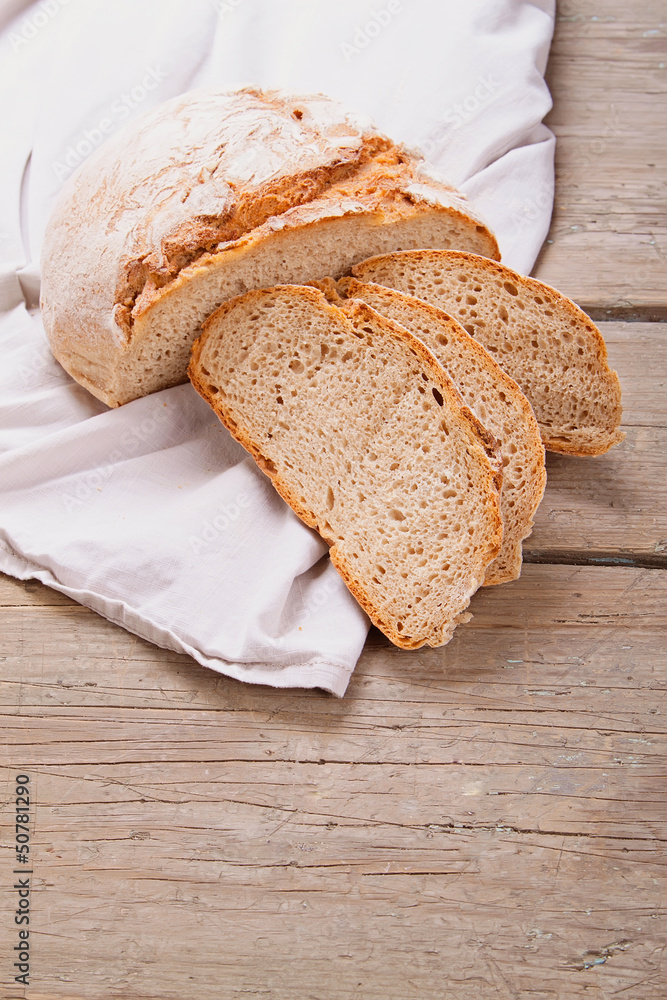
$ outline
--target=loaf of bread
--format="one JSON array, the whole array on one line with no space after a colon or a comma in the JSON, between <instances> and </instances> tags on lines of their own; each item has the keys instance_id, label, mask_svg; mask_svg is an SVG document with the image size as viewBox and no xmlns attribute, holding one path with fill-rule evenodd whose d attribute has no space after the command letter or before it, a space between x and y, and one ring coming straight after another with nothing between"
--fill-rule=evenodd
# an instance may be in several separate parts
<instances>
[{"instance_id":1,"label":"loaf of bread","mask_svg":"<svg viewBox=\"0 0 667 1000\"><path fill-rule=\"evenodd\" d=\"M503 371L484 348L466 332L455 319L425 302L392 289L353 278L343 278L338 283L339 291L353 299L361 299L379 312L406 328L424 343L449 374L467 406L500 443L503 466L501 512L503 523L503 539L500 551L486 571L484 585L504 583L519 577L522 563L522 541L530 534L533 518L543 494L546 482L543 447L538 426L529 403L514 381Z\"/></svg>"},{"instance_id":2,"label":"loaf of bread","mask_svg":"<svg viewBox=\"0 0 667 1000\"><path fill-rule=\"evenodd\" d=\"M617 373L609 368L606 347L601 332L581 309L559 292L532 278L524 277L498 263L478 255L463 252L422 249L379 256L353 266L352 273L362 281L382 284L423 299L452 315L489 351L501 367L518 383L534 410L546 449L579 456L602 454L621 441L621 391Z\"/></svg>"},{"instance_id":3,"label":"loaf of bread","mask_svg":"<svg viewBox=\"0 0 667 1000\"><path fill-rule=\"evenodd\" d=\"M42 315L53 353L69 373L111 407L185 380L191 344L206 316L225 300L250 289L344 274L355 263L375 254L415 247L459 247L498 258L497 242L466 201L419 158L377 132L371 122L321 95L297 95L249 88L231 91L207 88L172 99L106 141L73 175L59 196L45 234L42 258Z\"/></svg>"},{"instance_id":4,"label":"loaf of bread","mask_svg":"<svg viewBox=\"0 0 667 1000\"><path fill-rule=\"evenodd\" d=\"M497 444L463 403L451 380L420 340L361 301L333 305L315 288L283 286L247 293L224 304L207 321L193 349L190 373L192 384L271 479L275 487L305 523L316 529L330 546L331 561L371 619L395 644L405 648L446 644L498 551L503 537L498 498L502 476Z\"/></svg>"}]
</instances>

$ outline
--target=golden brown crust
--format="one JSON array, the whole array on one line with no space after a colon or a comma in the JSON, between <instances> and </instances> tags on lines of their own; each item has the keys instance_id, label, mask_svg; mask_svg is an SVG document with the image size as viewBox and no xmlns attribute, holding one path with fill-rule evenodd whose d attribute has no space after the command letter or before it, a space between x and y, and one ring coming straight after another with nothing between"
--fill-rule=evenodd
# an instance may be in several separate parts
<instances>
[{"instance_id":1,"label":"golden brown crust","mask_svg":"<svg viewBox=\"0 0 667 1000\"><path fill-rule=\"evenodd\" d=\"M115 298L122 307L122 320L132 326L137 300L143 301L139 313L158 297L157 292L176 278L180 272L203 257L212 257L264 225L268 221L296 208L322 199L336 204L349 199L372 211L382 208L387 214L395 207L420 204L418 161L384 135L364 135L353 158L289 176L269 180L261 190L253 193L240 192L239 199L222 218L189 219L163 242L163 260L158 268L152 262L155 254L129 264ZM478 231L487 244L487 252L495 259L501 258L497 241L481 220L476 220ZM458 207L450 206L462 220L466 217L459 207L463 196L451 186L430 181L439 194L449 193Z\"/></svg>"},{"instance_id":2,"label":"golden brown crust","mask_svg":"<svg viewBox=\"0 0 667 1000\"><path fill-rule=\"evenodd\" d=\"M249 87L231 91L207 87L170 100L108 139L76 172L58 197L43 240L41 297L45 330L57 360L104 401L113 406L179 381L169 365L160 385L157 368L147 362L135 372L135 356L125 350L130 340L150 327L152 308L163 302L163 293L202 268L228 265L232 258L218 255L257 246L256 237L268 238L277 224L300 222L299 210L312 209L303 221L329 216L344 203L355 205L355 212L375 215L381 225L407 213L443 209L458 226L463 220L472 239L461 245L497 255L497 243L464 198L426 168L421 160L379 133L370 120L321 95L298 95Z\"/></svg>"},{"instance_id":3,"label":"golden brown crust","mask_svg":"<svg viewBox=\"0 0 667 1000\"><path fill-rule=\"evenodd\" d=\"M206 240L197 228L191 228L172 237L173 253L169 267L151 272L143 261L143 282L135 290L127 316L129 325L161 298L161 290L168 286L194 263L214 267L216 256L240 244L271 220L290 213L294 224L299 222L298 209L320 203L325 214L327 207L353 202L357 211L382 212L387 218L408 213L419 207L424 208L425 201L419 181L419 161L383 136L366 137L354 162L316 170L306 185L301 177L281 180L284 196L281 201L262 196L235 210L233 224L207 223L209 228L216 224L216 238L208 234ZM453 200L451 204L434 204L429 207L443 210L466 225L474 218L480 242L491 259L501 259L497 241L486 225L474 217L472 210L463 211L462 195L451 186L430 180L434 193ZM307 220L313 212L306 212Z\"/></svg>"},{"instance_id":4,"label":"golden brown crust","mask_svg":"<svg viewBox=\"0 0 667 1000\"><path fill-rule=\"evenodd\" d=\"M187 286L191 278L208 270L227 266L235 255L249 252L260 243L271 240L276 234L288 229L303 229L305 233L330 219L343 217L372 219L378 226L403 219L438 215L458 223L469 224L469 220L464 213L454 206L428 205L416 199L398 198L384 201L375 194L354 199L343 196L335 198L327 195L285 211L280 217L274 217L235 240L220 246L213 251L203 253L183 268L168 282L158 287L148 280L133 305L130 336L137 336L136 327L141 320L143 329L150 320L151 309ZM495 238L486 227L479 226L478 241L488 246L489 252L498 252Z\"/></svg>"},{"instance_id":5,"label":"golden brown crust","mask_svg":"<svg viewBox=\"0 0 667 1000\"><path fill-rule=\"evenodd\" d=\"M310 281L305 283L306 286L315 288L321 292L329 302L339 305L344 301L346 296L340 294L338 286L341 283L330 277L329 276L323 279ZM346 279L339 279L343 281Z\"/></svg>"}]
</instances>

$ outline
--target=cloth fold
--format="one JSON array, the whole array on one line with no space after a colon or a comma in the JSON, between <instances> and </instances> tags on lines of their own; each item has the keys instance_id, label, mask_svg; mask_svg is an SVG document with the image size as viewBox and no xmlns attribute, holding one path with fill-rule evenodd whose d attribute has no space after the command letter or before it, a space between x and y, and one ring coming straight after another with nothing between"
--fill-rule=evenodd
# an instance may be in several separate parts
<instances>
[{"instance_id":1,"label":"cloth fold","mask_svg":"<svg viewBox=\"0 0 667 1000\"><path fill-rule=\"evenodd\" d=\"M249 84L304 92L321 91L373 116L380 129L406 145L420 148L450 181L464 190L498 235L504 262L528 274L548 229L553 195L553 136L541 122L551 103L543 77L555 17L552 0L470 0L464 8L453 0L380 0L376 3L342 0L334 7L305 0L152 0L107 4L100 0L45 0L19 6L0 36L0 87L13 97L2 102L3 155L0 177L0 569L21 579L36 578L159 646L191 655L201 664L243 680L280 686L320 687L342 696L363 646L369 622L330 564L323 541L296 517L188 384L109 410L68 377L50 355L37 309L40 253L45 225L56 193L82 160L123 125L168 98L196 86Z\"/></svg>"}]
</instances>

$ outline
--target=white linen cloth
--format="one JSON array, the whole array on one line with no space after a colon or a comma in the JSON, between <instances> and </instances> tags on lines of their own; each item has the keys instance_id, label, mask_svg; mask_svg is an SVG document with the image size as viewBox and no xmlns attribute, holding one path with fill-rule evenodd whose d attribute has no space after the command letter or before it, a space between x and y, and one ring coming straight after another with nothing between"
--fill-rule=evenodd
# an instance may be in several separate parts
<instances>
[{"instance_id":1,"label":"white linen cloth","mask_svg":"<svg viewBox=\"0 0 667 1000\"><path fill-rule=\"evenodd\" d=\"M21 579L36 578L159 646L189 654L202 664L243 680L280 686L320 687L342 696L363 645L369 622L331 566L321 539L300 522L188 384L109 410L70 379L50 356L38 311L40 246L54 196L80 162L109 135L165 99L197 86L250 84L326 93L372 115L381 130L412 147L420 146L449 180L463 189L496 232L505 262L528 274L546 234L552 205L554 139L542 122L551 100L543 78L553 26L555 0L336 0L116 0L41 0L33 4L12 0L0 15L1 160L0 165L0 569Z\"/></svg>"}]
</instances>

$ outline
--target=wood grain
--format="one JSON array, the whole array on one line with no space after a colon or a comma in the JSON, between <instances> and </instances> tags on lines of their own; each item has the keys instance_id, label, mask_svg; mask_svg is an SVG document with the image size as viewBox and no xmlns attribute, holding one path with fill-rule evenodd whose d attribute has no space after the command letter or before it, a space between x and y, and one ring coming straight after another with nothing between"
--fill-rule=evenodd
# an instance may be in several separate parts
<instances>
[{"instance_id":1,"label":"wood grain","mask_svg":"<svg viewBox=\"0 0 667 1000\"><path fill-rule=\"evenodd\" d=\"M665 646L667 579L660 570L528 565L520 582L479 593L474 618L445 649L404 653L373 632L345 700L311 692L250 688L135 638L71 602L37 606L35 589L5 578L3 583L5 676L15 682L2 685L5 802L17 768L30 774L37 805L34 817L34 917L36 998L182 997L194 978L200 998L267 996L278 1000L452 996L608 997L619 991L646 1000L663 996L664 898L660 889L666 831L662 780L665 742L660 655Z\"/></svg>"},{"instance_id":2,"label":"wood grain","mask_svg":"<svg viewBox=\"0 0 667 1000\"><path fill-rule=\"evenodd\" d=\"M451 738L461 739L477 763L545 762L544 754L562 748L564 718L580 752L592 752L586 733L591 728L617 733L628 753L659 753L656 747L632 742L639 719L644 730L659 733L662 717L654 712L662 685L656 654L658 638L667 628L667 581L659 570L528 566L517 583L481 591L474 597L472 623L457 630L456 641L439 650L420 650L406 656L374 631L344 701L305 692L246 686L197 666L187 657L157 649L79 606L8 608L0 654L6 657L1 740L8 748L5 762L20 766L82 762L207 761L217 738L228 760L352 761L361 753L367 760L412 763L420 759L412 736L416 720L428 720L429 760L451 763L463 751L450 749ZM628 690L634 689L634 664L640 660L646 678L629 708ZM485 728L472 743L465 732L470 723ZM589 686L597 687L598 714L591 713ZM606 676L587 679L591 670L603 670ZM216 718L221 728L214 738Z\"/></svg>"},{"instance_id":3,"label":"wood grain","mask_svg":"<svg viewBox=\"0 0 667 1000\"><path fill-rule=\"evenodd\" d=\"M31 987L13 989L9 956L16 942L10 906L0 913L0 1000L139 1000L267 998L273 1000L662 1000L667 994L665 896L665 650L667 646L665 324L606 322L601 325L623 386L625 443L594 461L549 456L549 481L520 581L475 594L472 618L442 650L400 651L372 630L344 700L317 692L246 686L137 638L35 581L22 583L0 575L0 862L4 887L13 884L14 775L29 772L36 806L32 812ZM556 105L549 121L559 137L555 220L536 272L602 317L666 318L664 1L561 0L549 74Z\"/></svg>"},{"instance_id":4,"label":"wood grain","mask_svg":"<svg viewBox=\"0 0 667 1000\"><path fill-rule=\"evenodd\" d=\"M664 126L667 115L667 35L664 0L646 0L630 4L617 0L561 0L547 75L555 106L546 121L557 136L555 205L551 231L533 273L579 302L595 318L632 318L653 320L666 318L665 275L667 268L667 216L664 209L667 192L667 137Z\"/></svg>"},{"instance_id":5,"label":"wood grain","mask_svg":"<svg viewBox=\"0 0 667 1000\"><path fill-rule=\"evenodd\" d=\"M623 391L623 427L626 433L626 440L605 455L592 459L581 459L551 454L547 456L548 483L544 498L536 516L533 534L524 545L526 561L640 565L667 568L667 351L667 340L663 324L602 323L601 328L609 349L610 364L618 371Z\"/></svg>"},{"instance_id":6,"label":"wood grain","mask_svg":"<svg viewBox=\"0 0 667 1000\"><path fill-rule=\"evenodd\" d=\"M516 825L511 776L435 768L291 765L241 767L228 764L201 769L177 764L165 775L164 766L42 770L34 775L40 802L36 822L49 820L48 837L36 835L35 968L41 988L30 997L218 997L269 996L278 1000L453 996L483 998L528 995L551 997L606 997L623 991L643 1000L661 997L664 902L658 887L663 865L644 837L604 836L585 823L570 835L553 821L577 799L557 791L577 778L576 773L528 771L523 789L532 810L530 827ZM605 814L609 792L601 773L583 774L589 814ZM535 815L546 815L547 832L534 828ZM643 811L648 807L639 795L631 805Z\"/></svg>"}]
</instances>

